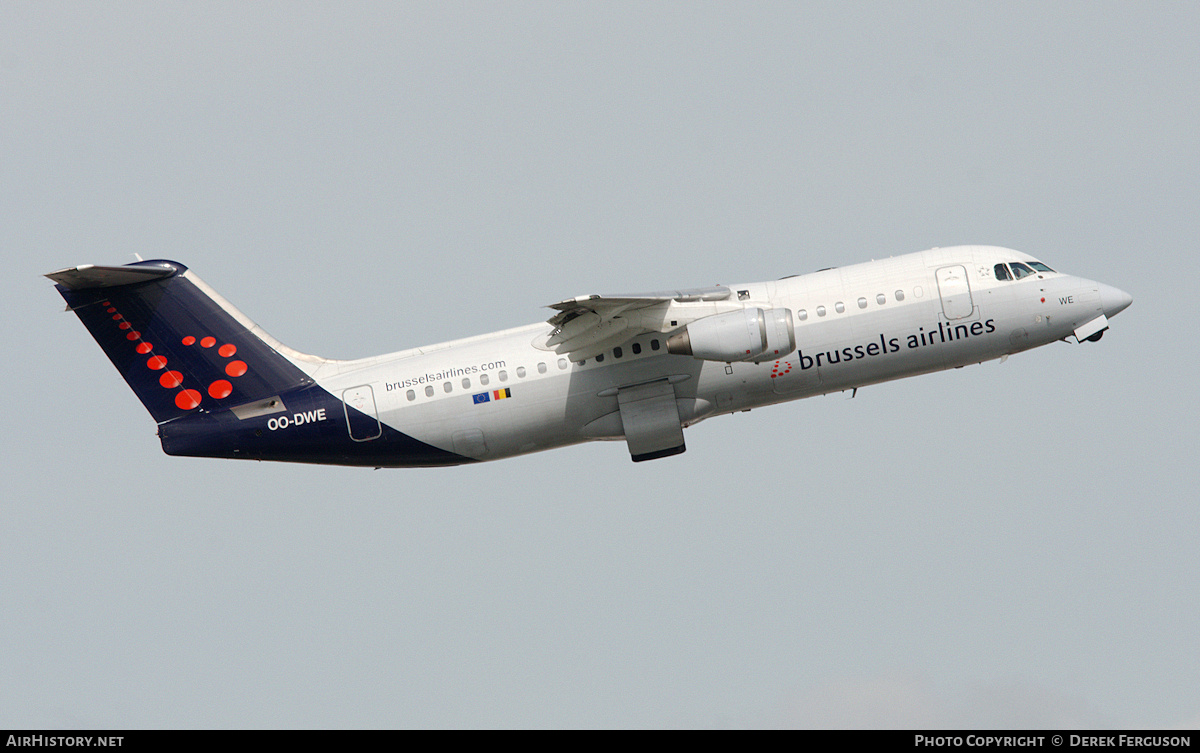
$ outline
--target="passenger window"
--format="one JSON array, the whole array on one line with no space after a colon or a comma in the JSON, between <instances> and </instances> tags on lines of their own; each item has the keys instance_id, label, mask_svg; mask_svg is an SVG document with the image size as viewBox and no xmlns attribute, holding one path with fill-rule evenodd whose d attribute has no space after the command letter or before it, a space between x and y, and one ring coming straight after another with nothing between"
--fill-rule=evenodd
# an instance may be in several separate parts
<instances>
[{"instance_id":1,"label":"passenger window","mask_svg":"<svg viewBox=\"0 0 1200 753\"><path fill-rule=\"evenodd\" d=\"M650 343L652 351L659 351L660 347L659 341L656 339L652 339Z\"/></svg>"},{"instance_id":2,"label":"passenger window","mask_svg":"<svg viewBox=\"0 0 1200 753\"><path fill-rule=\"evenodd\" d=\"M824 306L819 306L816 308L817 316L822 317L826 315L826 310Z\"/></svg>"},{"instance_id":3,"label":"passenger window","mask_svg":"<svg viewBox=\"0 0 1200 753\"><path fill-rule=\"evenodd\" d=\"M407 400L411 401L415 400L416 395L414 390L408 389L406 394Z\"/></svg>"},{"instance_id":4,"label":"passenger window","mask_svg":"<svg viewBox=\"0 0 1200 753\"><path fill-rule=\"evenodd\" d=\"M623 357L623 352L622 348L618 346L619 347L615 347L613 351L614 357L618 359Z\"/></svg>"},{"instance_id":5,"label":"passenger window","mask_svg":"<svg viewBox=\"0 0 1200 753\"><path fill-rule=\"evenodd\" d=\"M480 375L480 381L481 385L485 386L489 384L490 379L488 374L485 373Z\"/></svg>"},{"instance_id":6,"label":"passenger window","mask_svg":"<svg viewBox=\"0 0 1200 753\"><path fill-rule=\"evenodd\" d=\"M867 299L864 297L860 297L858 300L858 305L860 309L865 309L867 306Z\"/></svg>"},{"instance_id":7,"label":"passenger window","mask_svg":"<svg viewBox=\"0 0 1200 753\"><path fill-rule=\"evenodd\" d=\"M500 370L498 373L499 381L503 382L507 381L507 372L504 370Z\"/></svg>"},{"instance_id":8,"label":"passenger window","mask_svg":"<svg viewBox=\"0 0 1200 753\"><path fill-rule=\"evenodd\" d=\"M901 290L895 290L895 297L897 301L903 301L905 297L905 293Z\"/></svg>"},{"instance_id":9,"label":"passenger window","mask_svg":"<svg viewBox=\"0 0 1200 753\"><path fill-rule=\"evenodd\" d=\"M434 389L431 384L425 387L425 393L427 397L433 397L434 393Z\"/></svg>"},{"instance_id":10,"label":"passenger window","mask_svg":"<svg viewBox=\"0 0 1200 753\"><path fill-rule=\"evenodd\" d=\"M603 362L604 358L604 354L602 353L598 354L595 358L596 362L599 363Z\"/></svg>"},{"instance_id":11,"label":"passenger window","mask_svg":"<svg viewBox=\"0 0 1200 753\"><path fill-rule=\"evenodd\" d=\"M631 347L632 351L635 355L640 354L642 349L640 343L634 342Z\"/></svg>"},{"instance_id":12,"label":"passenger window","mask_svg":"<svg viewBox=\"0 0 1200 753\"><path fill-rule=\"evenodd\" d=\"M547 365L543 362L539 362L537 368L539 374L545 374L547 371Z\"/></svg>"},{"instance_id":13,"label":"passenger window","mask_svg":"<svg viewBox=\"0 0 1200 753\"><path fill-rule=\"evenodd\" d=\"M451 382L448 381L443 384L445 394L446 393L451 393L453 388Z\"/></svg>"},{"instance_id":14,"label":"passenger window","mask_svg":"<svg viewBox=\"0 0 1200 753\"><path fill-rule=\"evenodd\" d=\"M914 287L913 294L914 292L914 297L919 298L923 297L923 287L918 285Z\"/></svg>"},{"instance_id":15,"label":"passenger window","mask_svg":"<svg viewBox=\"0 0 1200 753\"><path fill-rule=\"evenodd\" d=\"M802 309L797 312L797 316L799 320L803 321L807 319L808 317L807 311L804 309Z\"/></svg>"},{"instance_id":16,"label":"passenger window","mask_svg":"<svg viewBox=\"0 0 1200 753\"><path fill-rule=\"evenodd\" d=\"M518 378L525 378L526 374L526 369L522 366L516 368L516 373Z\"/></svg>"},{"instance_id":17,"label":"passenger window","mask_svg":"<svg viewBox=\"0 0 1200 753\"><path fill-rule=\"evenodd\" d=\"M881 293L876 296L876 298L878 305L883 305L886 303L886 299L885 295Z\"/></svg>"},{"instance_id":18,"label":"passenger window","mask_svg":"<svg viewBox=\"0 0 1200 753\"><path fill-rule=\"evenodd\" d=\"M1001 263L1002 264L996 264L994 268L995 278L998 280L1012 280L1011 276L1006 265Z\"/></svg>"},{"instance_id":19,"label":"passenger window","mask_svg":"<svg viewBox=\"0 0 1200 753\"><path fill-rule=\"evenodd\" d=\"M835 305L835 309L839 314L845 312L845 305L841 302L837 302Z\"/></svg>"},{"instance_id":20,"label":"passenger window","mask_svg":"<svg viewBox=\"0 0 1200 753\"><path fill-rule=\"evenodd\" d=\"M469 377L464 377L462 380L462 385L464 389L470 389L471 383Z\"/></svg>"},{"instance_id":21,"label":"passenger window","mask_svg":"<svg viewBox=\"0 0 1200 753\"><path fill-rule=\"evenodd\" d=\"M560 370L564 370L568 368L568 363L567 359L561 358L557 362Z\"/></svg>"},{"instance_id":22,"label":"passenger window","mask_svg":"<svg viewBox=\"0 0 1200 753\"><path fill-rule=\"evenodd\" d=\"M1021 263L1017 262L1010 263L1015 279L1021 279L1026 276L1034 274L1033 270Z\"/></svg>"}]
</instances>

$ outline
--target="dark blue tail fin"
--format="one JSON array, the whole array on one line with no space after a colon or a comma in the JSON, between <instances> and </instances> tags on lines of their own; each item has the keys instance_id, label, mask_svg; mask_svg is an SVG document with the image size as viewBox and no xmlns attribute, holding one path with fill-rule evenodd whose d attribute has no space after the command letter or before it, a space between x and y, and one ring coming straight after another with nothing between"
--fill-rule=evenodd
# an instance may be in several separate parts
<instances>
[{"instance_id":1,"label":"dark blue tail fin","mask_svg":"<svg viewBox=\"0 0 1200 753\"><path fill-rule=\"evenodd\" d=\"M253 324L177 262L156 259L118 267L83 266L48 274L72 311L78 316L153 417L160 424L180 417L239 406L311 384L313 380L279 352L277 343L270 344L252 330Z\"/></svg>"}]
</instances>

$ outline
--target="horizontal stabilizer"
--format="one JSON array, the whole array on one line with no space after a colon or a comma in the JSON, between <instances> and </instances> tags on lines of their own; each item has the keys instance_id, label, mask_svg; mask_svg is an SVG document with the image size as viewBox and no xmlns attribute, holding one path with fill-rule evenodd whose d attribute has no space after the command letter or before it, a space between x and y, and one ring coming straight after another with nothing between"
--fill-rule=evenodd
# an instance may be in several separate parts
<instances>
[{"instance_id":1,"label":"horizontal stabilizer","mask_svg":"<svg viewBox=\"0 0 1200 753\"><path fill-rule=\"evenodd\" d=\"M118 267L87 265L59 270L45 275L49 279L71 290L113 287L135 284L172 276L179 271L176 267L162 263L152 266L122 266Z\"/></svg>"}]
</instances>

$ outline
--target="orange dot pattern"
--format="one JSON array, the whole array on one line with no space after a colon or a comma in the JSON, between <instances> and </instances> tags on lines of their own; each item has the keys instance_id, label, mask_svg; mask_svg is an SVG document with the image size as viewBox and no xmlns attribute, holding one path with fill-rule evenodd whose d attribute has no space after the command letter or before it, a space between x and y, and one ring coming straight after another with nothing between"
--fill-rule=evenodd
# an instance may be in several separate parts
<instances>
[{"instance_id":1,"label":"orange dot pattern","mask_svg":"<svg viewBox=\"0 0 1200 753\"><path fill-rule=\"evenodd\" d=\"M229 396L232 392L232 386L230 382L226 380L216 380L209 385L208 392L211 397L215 399L222 399Z\"/></svg>"},{"instance_id":2,"label":"orange dot pattern","mask_svg":"<svg viewBox=\"0 0 1200 753\"><path fill-rule=\"evenodd\" d=\"M217 379L209 384L206 391L209 397L216 400L224 399L232 394L233 388L232 383L225 379ZM225 363L224 370L226 375L236 378L248 373L248 366L244 361L236 360ZM186 346L190 346L198 342L201 348L210 349L217 345L216 339L211 336L204 336L197 341L196 337L188 335L181 342ZM230 358L237 353L237 346L231 343L226 343L217 348L218 355L224 358ZM199 393L197 393L197 404L199 404Z\"/></svg>"},{"instance_id":3,"label":"orange dot pattern","mask_svg":"<svg viewBox=\"0 0 1200 753\"><path fill-rule=\"evenodd\" d=\"M142 339L142 333L134 329L110 301L102 301L100 305L105 307L105 311L117 325L118 331L125 332L127 340L135 343L135 351L138 355L147 356L146 365L150 370L163 372L159 377L159 384L166 389L176 389L183 385L183 374L176 370L165 370L168 363L167 357L158 354L150 355L154 349L153 344ZM194 410L200 406L203 398L201 391L191 388L178 390L173 401L182 410ZM233 384L225 379L216 379L208 385L206 392L212 399L219 400L230 396L233 391ZM248 365L239 359L227 362L223 369L226 375L234 378L242 376L248 372ZM203 348L208 349L218 344L215 337L205 336L198 340L195 336L189 335L181 339L182 345L189 347L197 343ZM219 356L228 359L237 353L237 347L231 343L221 344L217 351Z\"/></svg>"}]
</instances>

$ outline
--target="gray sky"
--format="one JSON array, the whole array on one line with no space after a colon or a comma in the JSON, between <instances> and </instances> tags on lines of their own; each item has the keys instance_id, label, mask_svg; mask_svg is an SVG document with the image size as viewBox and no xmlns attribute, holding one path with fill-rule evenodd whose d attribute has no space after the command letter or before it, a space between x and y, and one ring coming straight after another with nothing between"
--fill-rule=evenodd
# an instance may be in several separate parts
<instances>
[{"instance_id":1,"label":"gray sky","mask_svg":"<svg viewBox=\"0 0 1200 753\"><path fill-rule=\"evenodd\" d=\"M8 367L3 372L5 499L0 506L0 727L817 726L1200 726L1200 531L1195 266L1200 240L1200 7L1189 3L788 3L70 4L0 3L0 228ZM599 443L468 468L382 471L166 458L147 413L41 274L66 266L159 257L181 260L284 343L331 358L369 355L546 319L545 304L579 294L752 281L956 243L1003 244L1132 292L1135 302L1099 344L1051 346L996 363L711 420L688 430L686 455L635 466L622 443Z\"/></svg>"}]
</instances>

